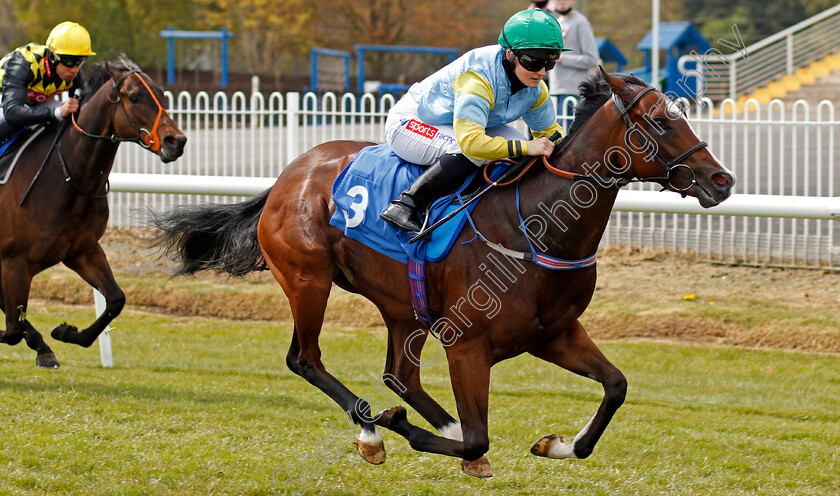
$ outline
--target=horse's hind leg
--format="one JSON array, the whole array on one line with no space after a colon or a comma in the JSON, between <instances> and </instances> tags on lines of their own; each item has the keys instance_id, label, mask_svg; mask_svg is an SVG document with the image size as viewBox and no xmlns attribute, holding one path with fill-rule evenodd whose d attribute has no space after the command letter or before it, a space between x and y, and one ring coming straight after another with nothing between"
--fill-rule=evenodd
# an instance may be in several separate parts
<instances>
[{"instance_id":1,"label":"horse's hind leg","mask_svg":"<svg viewBox=\"0 0 840 496\"><path fill-rule=\"evenodd\" d=\"M385 460L384 442L371 417L369 404L357 396L327 371L321 360L321 351L318 343L329 293L332 285L332 267L328 254L321 252L295 250L287 245L271 247L271 254L266 248L265 242L261 241L264 255L269 268L282 287L288 298L294 319L295 333L287 360L290 369L319 389L335 401L361 429L356 445L360 455L367 461L374 464L382 464Z\"/></svg>"},{"instance_id":2,"label":"horse's hind leg","mask_svg":"<svg viewBox=\"0 0 840 496\"><path fill-rule=\"evenodd\" d=\"M106 308L98 318L88 328L78 332L76 327L63 323L56 327L51 334L54 339L87 347L91 346L112 320L119 315L125 303L125 295L116 282L104 252L98 243L96 246L76 256L65 260L64 264L77 273L90 285L102 293L106 301Z\"/></svg>"},{"instance_id":3,"label":"horse's hind leg","mask_svg":"<svg viewBox=\"0 0 840 496\"><path fill-rule=\"evenodd\" d=\"M576 321L572 327L556 333L556 338L531 351L533 355L562 367L581 376L588 377L602 384L605 392L604 398L597 411L590 421L575 437L570 443L566 443L562 436L552 435L545 436L537 441L531 448L532 454L553 458L585 458L589 456L618 408L622 405L625 397L627 385L625 377L601 352L591 340L580 323Z\"/></svg>"},{"instance_id":4,"label":"horse's hind leg","mask_svg":"<svg viewBox=\"0 0 840 496\"><path fill-rule=\"evenodd\" d=\"M54 354L37 330L26 320L27 302L31 285L31 276L27 261L0 260L0 278L2 278L2 295L3 299L2 308L5 312L6 330L0 333L0 341L12 345L19 343L24 338L27 345L37 353L36 365L43 368L59 368L59 363Z\"/></svg>"}]
</instances>

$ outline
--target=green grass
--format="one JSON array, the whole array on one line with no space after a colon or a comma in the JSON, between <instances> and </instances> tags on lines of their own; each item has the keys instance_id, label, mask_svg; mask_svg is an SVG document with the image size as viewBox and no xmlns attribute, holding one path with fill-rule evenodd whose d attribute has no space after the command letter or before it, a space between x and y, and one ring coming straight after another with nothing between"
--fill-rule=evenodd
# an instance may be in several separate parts
<instances>
[{"instance_id":1,"label":"green grass","mask_svg":"<svg viewBox=\"0 0 840 496\"><path fill-rule=\"evenodd\" d=\"M840 364L837 355L639 342L601 342L605 354L628 376L628 398L588 460L548 460L529 455L530 444L543 434L556 433L572 437L591 418L603 393L597 384L530 357L513 359L494 367L490 405L490 459L496 476L483 481L461 474L456 459L413 451L399 435L383 431L389 458L382 467L364 463L342 432L348 427L338 406L284 366L291 327L274 323L166 316L126 311L113 325L115 368L100 368L98 346L82 349L48 340L63 365L58 371L36 369L33 352L24 346L0 347L0 495L210 495L293 494L305 487L309 495L379 495L548 494L603 495L836 494L840 481ZM369 328L356 331L325 329L322 343L324 363L359 395L376 398L385 352L384 330ZM92 309L31 304L29 314L44 334L63 319L76 324L92 320ZM445 364L441 361L423 369L424 385L451 412L455 412ZM411 409L408 417L419 425L428 425ZM283 490L272 484L272 477L290 484ZM396 396L388 392L388 407L397 403ZM427 360L435 351L431 342L425 351Z\"/></svg>"}]
</instances>

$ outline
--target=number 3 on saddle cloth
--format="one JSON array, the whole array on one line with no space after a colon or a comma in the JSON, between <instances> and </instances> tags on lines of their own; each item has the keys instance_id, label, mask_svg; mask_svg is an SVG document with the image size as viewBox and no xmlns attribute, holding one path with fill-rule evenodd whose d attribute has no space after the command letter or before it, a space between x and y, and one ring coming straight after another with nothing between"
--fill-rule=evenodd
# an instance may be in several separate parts
<instances>
[{"instance_id":1,"label":"number 3 on saddle cloth","mask_svg":"<svg viewBox=\"0 0 840 496\"><path fill-rule=\"evenodd\" d=\"M332 186L333 199L337 207L329 224L342 230L347 237L358 241L380 253L408 265L412 300L418 319L430 329L434 320L428 308L425 286L424 265L426 261L434 262L445 258L468 219L468 213L476 206L477 201L430 233L431 241L408 242L414 235L396 228L382 220L379 215L393 199L410 186L423 171L421 167L407 162L396 155L387 144L364 147L356 157L338 176ZM428 226L458 207L460 202L453 203L453 199L475 178L473 173L457 192L438 199L431 205ZM497 168L499 174L505 168Z\"/></svg>"}]
</instances>

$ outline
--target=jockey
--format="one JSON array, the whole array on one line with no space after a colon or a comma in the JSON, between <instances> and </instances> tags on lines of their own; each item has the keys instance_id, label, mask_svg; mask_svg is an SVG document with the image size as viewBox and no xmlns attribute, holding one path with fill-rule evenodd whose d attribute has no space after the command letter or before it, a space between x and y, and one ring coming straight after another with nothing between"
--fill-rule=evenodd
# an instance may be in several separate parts
<instances>
[{"instance_id":1,"label":"jockey","mask_svg":"<svg viewBox=\"0 0 840 496\"><path fill-rule=\"evenodd\" d=\"M558 132L563 136L563 130L556 121L554 107L549 99L547 87L543 79L547 71L553 68L564 49L561 28L553 16L537 8L516 13L506 22L498 38L498 44L471 50L419 83L415 83L390 111L386 122L385 137L394 152L404 160L427 168L421 176L380 214L385 221L408 232L416 232L422 229L417 214L424 211L433 200L457 189L476 168L491 160L509 157L550 155L555 144L547 138ZM529 140L509 123L523 117L535 139Z\"/></svg>"},{"instance_id":2,"label":"jockey","mask_svg":"<svg viewBox=\"0 0 840 496\"><path fill-rule=\"evenodd\" d=\"M71 88L84 88L84 77L80 69L88 56L95 55L91 48L90 36L87 30L77 23L66 21L59 24L51 31L45 45L33 43L18 48L0 60L0 87L2 91L2 105L0 109L0 140L29 125L60 120L77 111L80 102L75 98L69 98L62 103L51 98Z\"/></svg>"}]
</instances>

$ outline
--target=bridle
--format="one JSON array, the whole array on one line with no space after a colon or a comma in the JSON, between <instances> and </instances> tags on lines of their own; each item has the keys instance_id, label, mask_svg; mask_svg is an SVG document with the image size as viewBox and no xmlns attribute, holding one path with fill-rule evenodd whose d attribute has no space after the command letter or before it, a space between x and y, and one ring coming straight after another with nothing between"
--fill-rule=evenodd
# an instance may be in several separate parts
<instances>
[{"instance_id":1,"label":"bridle","mask_svg":"<svg viewBox=\"0 0 840 496\"><path fill-rule=\"evenodd\" d=\"M75 118L75 114L71 115L72 124L77 131L87 137L95 139L106 139L113 143L124 142L134 142L156 153L160 149L161 141L158 135L158 126L163 115L168 115L142 76L140 69L129 69L128 64L125 64L128 71L112 84L112 89L115 96L115 101L107 96L109 102L113 104L111 120L115 127L115 133L111 135L97 135L87 132L78 125ZM151 131L138 127L130 117L125 109L119 90L123 82L132 74L136 76L147 90L158 107L158 112ZM110 188L109 181L106 181L104 194L93 194L85 191L73 181L68 168L61 149L61 142L58 141L58 154L66 182L83 196L94 199L106 198ZM137 137L125 138L116 134L115 120L117 107L119 107L128 123L137 131Z\"/></svg>"},{"instance_id":2,"label":"bridle","mask_svg":"<svg viewBox=\"0 0 840 496\"><path fill-rule=\"evenodd\" d=\"M130 69L129 64L122 58L126 71L118 80L113 82L112 87L115 96L115 100L106 97L113 106L111 121L115 128L115 134L109 135L96 135L85 131L76 123L75 114L71 114L71 120L74 128L84 136L95 139L106 139L114 143L126 141L138 143L142 147L158 152L161 145L161 141L158 135L158 126L163 115L168 115L149 86L142 77L140 69ZM151 132L144 128L139 128L130 117L125 109L119 91L121 84L132 74L138 77L158 107L158 113L152 128ZM84 190L72 180L61 147L61 137L67 121L65 119L60 125L52 145L19 204L22 208L52 153L53 149L57 147L58 155L66 182L81 195L93 199L101 199L106 197L110 188L109 182L106 178L104 194L93 194ZM115 118L117 105L121 108L125 118L137 132L137 136L133 138L125 138L116 134Z\"/></svg>"},{"instance_id":3,"label":"bridle","mask_svg":"<svg viewBox=\"0 0 840 496\"><path fill-rule=\"evenodd\" d=\"M647 86L638 93L626 107L618 96L613 92L612 99L627 127L629 133L638 140L642 150L654 150L653 158L664 168L665 175L660 177L650 177L638 178L636 182L665 182L677 191L682 192L686 191L696 184L696 175L693 169L682 162L691 155L707 146L706 141L700 141L670 161L660 153L657 146L653 145L638 128L637 124L631 121L628 113L637 102L648 93L656 89L651 86ZM672 172L681 167L687 168L691 175L691 180L687 186L680 188L671 181ZM636 175L635 169L631 162L634 175Z\"/></svg>"},{"instance_id":4,"label":"bridle","mask_svg":"<svg viewBox=\"0 0 840 496\"><path fill-rule=\"evenodd\" d=\"M683 193L696 184L696 174L691 167L683 163L686 158L707 146L706 141L700 141L674 158L669 160L660 153L657 146L651 143L639 129L637 124L632 121L628 115L630 110L648 93L656 89L651 86L645 86L626 106L614 91L611 98L626 126L629 133L634 136L641 146L640 150L654 150L653 158L664 168L664 175L657 177L639 177L636 173L635 168L631 162L630 166L635 178L607 178L586 174L575 173L558 169L549 163L546 156L542 156L543 164L548 170L556 175L574 181L583 180L611 187L620 188L634 182L656 182L661 184L665 182L678 192ZM684 187L677 186L671 180L672 172L684 167L690 172L691 181ZM516 181L523 175L538 158L534 156L525 168L512 180L498 185L503 186ZM487 182L491 181L484 175Z\"/></svg>"},{"instance_id":5,"label":"bridle","mask_svg":"<svg viewBox=\"0 0 840 496\"><path fill-rule=\"evenodd\" d=\"M628 115L629 111L648 93L656 89L651 86L646 86L625 106L616 93L612 92L612 98L629 133L635 136L643 150L655 150L653 157L664 169L664 177L638 177L631 161L630 165L634 178L613 177L609 178L560 170L548 163L547 157L542 156L543 165L551 172L561 177L574 181L582 180L612 187L620 188L632 182L666 182L685 196L685 192L696 184L696 175L693 169L682 162L691 155L707 146L706 142L700 141L670 161L660 153L657 147L648 140ZM596 261L596 254L577 260L559 259L536 251L527 229L522 229L531 252L522 252L509 249L499 244L491 242L479 232L468 213L467 218L471 224L477 238L484 242L488 247L510 257L533 262L543 267L555 270L579 269L593 266ZM536 161L538 157L533 157L521 169L513 179L503 182L491 181L488 176L488 167L484 167L484 178L489 185L485 191L497 186L504 186L516 182L516 206L521 227L525 224L520 209L519 179L525 174ZM671 174L680 167L685 167L691 174L691 181L687 187L679 188L671 182Z\"/></svg>"},{"instance_id":6,"label":"bridle","mask_svg":"<svg viewBox=\"0 0 840 496\"><path fill-rule=\"evenodd\" d=\"M117 80L113 82L112 87L115 99L114 101L108 96L108 101L113 104L112 119L113 124L115 121L117 106L121 109L123 115L128 122L137 132L137 137L125 138L115 133L111 135L96 135L83 130L76 122L74 113L72 117L72 122L75 129L82 134L88 137L96 139L106 139L112 142L134 142L147 149L156 152L160 149L161 141L158 135L158 126L163 115L168 115L166 111L161 104L149 86L143 78L139 69L130 69ZM132 74L136 76L147 90L158 107L158 112L151 131L138 127L130 117L125 109L119 90L123 82Z\"/></svg>"}]
</instances>

